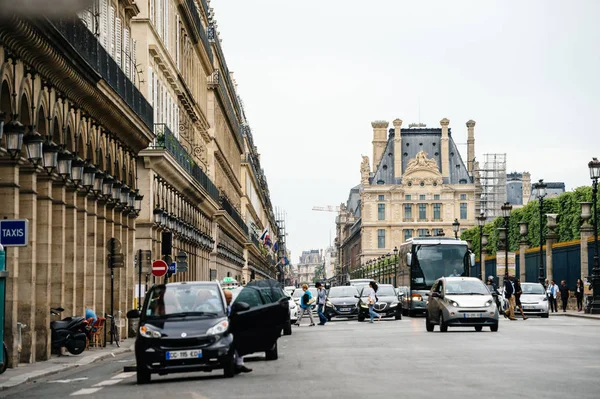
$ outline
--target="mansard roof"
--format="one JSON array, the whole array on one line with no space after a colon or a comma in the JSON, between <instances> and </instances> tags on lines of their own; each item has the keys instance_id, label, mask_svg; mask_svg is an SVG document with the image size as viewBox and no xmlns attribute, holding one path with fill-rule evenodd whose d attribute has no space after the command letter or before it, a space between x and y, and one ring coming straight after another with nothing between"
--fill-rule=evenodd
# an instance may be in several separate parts
<instances>
[{"instance_id":1,"label":"mansard roof","mask_svg":"<svg viewBox=\"0 0 600 399\"><path fill-rule=\"evenodd\" d=\"M394 161L396 156L402 156L402 173L404 173L408 164L409 160L414 159L419 152L423 151L427 153L427 157L435 160L441 173L442 158L441 157L441 140L442 128L411 128L409 129L401 129L402 147L402 154L396 154L394 148L394 129L390 129L386 147L379 164L370 180L370 184L401 184L401 178L394 178ZM444 184L464 184L473 182L473 178L469 173L463 161L457 146L453 139L450 128L448 129L449 135L449 178L444 178Z\"/></svg>"}]
</instances>

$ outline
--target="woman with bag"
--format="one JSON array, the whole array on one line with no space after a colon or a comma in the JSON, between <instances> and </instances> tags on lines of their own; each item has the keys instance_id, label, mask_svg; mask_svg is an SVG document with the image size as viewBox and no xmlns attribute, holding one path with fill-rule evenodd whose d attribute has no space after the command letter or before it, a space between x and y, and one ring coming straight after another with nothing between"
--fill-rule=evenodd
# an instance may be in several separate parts
<instances>
[{"instance_id":1,"label":"woman with bag","mask_svg":"<svg viewBox=\"0 0 600 399\"><path fill-rule=\"evenodd\" d=\"M582 312L583 307L584 285L582 280L578 278L577 282L576 289L575 295L576 294L578 312Z\"/></svg>"},{"instance_id":2,"label":"woman with bag","mask_svg":"<svg viewBox=\"0 0 600 399\"><path fill-rule=\"evenodd\" d=\"M305 314L308 314L310 321L311 322L309 326L315 326L315 325L312 313L312 305L315 301L315 298L312 297L312 295L308 289L308 285L303 283L302 288L304 293L301 297L300 302L300 306L301 310L296 323L295 324L296 326L300 326L300 322Z\"/></svg>"},{"instance_id":3,"label":"woman with bag","mask_svg":"<svg viewBox=\"0 0 600 399\"><path fill-rule=\"evenodd\" d=\"M369 284L370 291L368 299L368 303L370 319L370 323L374 323L374 318L377 317L379 321L381 320L382 316L374 311L374 305L377 301L377 298L376 293L378 289L378 288L377 284L373 281L372 280Z\"/></svg>"}]
</instances>

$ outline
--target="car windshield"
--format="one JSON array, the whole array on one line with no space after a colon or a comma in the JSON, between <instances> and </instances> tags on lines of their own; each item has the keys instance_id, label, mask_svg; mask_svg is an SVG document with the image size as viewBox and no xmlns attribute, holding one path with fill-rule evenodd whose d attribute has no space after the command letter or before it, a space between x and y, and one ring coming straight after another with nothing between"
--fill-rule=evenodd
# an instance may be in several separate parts
<instances>
[{"instance_id":1,"label":"car windshield","mask_svg":"<svg viewBox=\"0 0 600 399\"><path fill-rule=\"evenodd\" d=\"M393 287L389 286L380 286L377 291L376 294L378 297L383 296L396 296L395 292Z\"/></svg>"},{"instance_id":2,"label":"car windshield","mask_svg":"<svg viewBox=\"0 0 600 399\"><path fill-rule=\"evenodd\" d=\"M356 288L351 286L340 286L336 287L332 287L329 292L328 297L332 298L353 297L358 294L358 292Z\"/></svg>"},{"instance_id":3,"label":"car windshield","mask_svg":"<svg viewBox=\"0 0 600 399\"><path fill-rule=\"evenodd\" d=\"M545 293L543 286L540 284L527 284L523 283L522 285L521 283L522 292L523 294L538 295L544 295Z\"/></svg>"},{"instance_id":4,"label":"car windshield","mask_svg":"<svg viewBox=\"0 0 600 399\"><path fill-rule=\"evenodd\" d=\"M481 281L471 280L459 280L455 281L446 281L446 295L489 295L489 292Z\"/></svg>"},{"instance_id":5,"label":"car windshield","mask_svg":"<svg viewBox=\"0 0 600 399\"><path fill-rule=\"evenodd\" d=\"M177 285L161 285L153 287L148 294L149 299L145 312L145 316L150 319L155 318L163 318L184 316L188 315L193 316L209 315L212 316L225 316L225 308L222 294L218 286L214 284L179 284Z\"/></svg>"},{"instance_id":6,"label":"car windshield","mask_svg":"<svg viewBox=\"0 0 600 399\"><path fill-rule=\"evenodd\" d=\"M441 277L455 277L464 275L467 250L467 245L416 245L415 250L416 259L413 263L412 279L413 285L413 289L430 289L434 282Z\"/></svg>"}]
</instances>

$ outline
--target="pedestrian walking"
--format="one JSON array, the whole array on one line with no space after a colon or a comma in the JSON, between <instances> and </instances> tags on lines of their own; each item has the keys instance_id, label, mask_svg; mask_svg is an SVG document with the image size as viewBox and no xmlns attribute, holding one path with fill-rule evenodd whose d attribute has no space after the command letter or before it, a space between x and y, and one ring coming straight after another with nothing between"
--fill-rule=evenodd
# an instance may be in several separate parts
<instances>
[{"instance_id":1,"label":"pedestrian walking","mask_svg":"<svg viewBox=\"0 0 600 399\"><path fill-rule=\"evenodd\" d=\"M368 299L368 304L370 319L370 323L374 323L374 318L377 317L380 321L382 316L374 311L374 306L378 299L376 295L378 288L377 284L373 281L372 280L369 284L370 291Z\"/></svg>"},{"instance_id":2,"label":"pedestrian walking","mask_svg":"<svg viewBox=\"0 0 600 399\"><path fill-rule=\"evenodd\" d=\"M562 308L563 312L566 312L568 301L570 294L570 292L566 284L566 280L561 280L561 285L559 289L560 294L562 303Z\"/></svg>"},{"instance_id":3,"label":"pedestrian walking","mask_svg":"<svg viewBox=\"0 0 600 399\"><path fill-rule=\"evenodd\" d=\"M548 286L546 291L548 299L550 306L550 311L553 312L557 312L557 299L559 291L559 289L554 280L552 280Z\"/></svg>"},{"instance_id":4,"label":"pedestrian walking","mask_svg":"<svg viewBox=\"0 0 600 399\"><path fill-rule=\"evenodd\" d=\"M524 313L520 299L522 293L522 289L520 283L520 279L516 279L514 284L515 290L514 297L515 295L515 305L518 306L523 319L523 320L527 320L527 318Z\"/></svg>"},{"instance_id":5,"label":"pedestrian walking","mask_svg":"<svg viewBox=\"0 0 600 399\"><path fill-rule=\"evenodd\" d=\"M300 326L301 321L305 314L308 314L310 321L310 326L315 326L315 325L312 313L312 305L315 300L312 295L308 289L308 285L303 283L302 288L304 293L301 297L300 302L300 306L301 310L296 323L295 324L296 326Z\"/></svg>"},{"instance_id":6,"label":"pedestrian walking","mask_svg":"<svg viewBox=\"0 0 600 399\"><path fill-rule=\"evenodd\" d=\"M505 313L510 320L517 320L514 316L515 302L515 295L514 297L515 289L513 280L513 276L507 276L504 280L504 295L506 299L507 299L509 303L509 307Z\"/></svg>"},{"instance_id":7,"label":"pedestrian walking","mask_svg":"<svg viewBox=\"0 0 600 399\"><path fill-rule=\"evenodd\" d=\"M578 312L581 312L583 309L584 286L583 280L579 279L577 281L575 296L576 294Z\"/></svg>"},{"instance_id":8,"label":"pedestrian walking","mask_svg":"<svg viewBox=\"0 0 600 399\"><path fill-rule=\"evenodd\" d=\"M327 297L326 290L320 282L316 282L315 286L318 290L317 307L317 313L320 320L319 325L324 325L328 320L324 313Z\"/></svg>"}]
</instances>

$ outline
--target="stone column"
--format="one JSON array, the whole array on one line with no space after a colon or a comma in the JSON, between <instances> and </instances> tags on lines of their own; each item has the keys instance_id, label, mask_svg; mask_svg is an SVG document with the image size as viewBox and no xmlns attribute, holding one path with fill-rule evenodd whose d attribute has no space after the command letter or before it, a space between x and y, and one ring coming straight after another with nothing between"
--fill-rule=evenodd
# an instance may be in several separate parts
<instances>
[{"instance_id":1,"label":"stone column","mask_svg":"<svg viewBox=\"0 0 600 399\"><path fill-rule=\"evenodd\" d=\"M89 307L95 311L96 297L97 292L96 287L96 276L97 258L96 251L97 247L96 243L97 231L97 202L88 198L87 205L87 219L86 266L85 273L86 289L84 293L84 306Z\"/></svg>"},{"instance_id":2,"label":"stone column","mask_svg":"<svg viewBox=\"0 0 600 399\"><path fill-rule=\"evenodd\" d=\"M393 120L394 132L394 178L402 178L402 165L403 157L401 132L402 120L398 119Z\"/></svg>"},{"instance_id":3,"label":"stone column","mask_svg":"<svg viewBox=\"0 0 600 399\"><path fill-rule=\"evenodd\" d=\"M553 254L552 245L557 241L558 237L555 231L557 224L557 220L558 214L546 214L547 218L547 224L549 231L546 237L546 259L547 277L550 281L554 278L553 273Z\"/></svg>"},{"instance_id":4,"label":"stone column","mask_svg":"<svg viewBox=\"0 0 600 399\"><path fill-rule=\"evenodd\" d=\"M526 282L526 263L525 252L529 247L529 243L527 239L528 231L528 222L523 221L519 223L520 225L520 232L521 238L519 242L519 252L520 274L520 278L519 276L521 282Z\"/></svg>"},{"instance_id":5,"label":"stone column","mask_svg":"<svg viewBox=\"0 0 600 399\"><path fill-rule=\"evenodd\" d=\"M442 127L441 142L441 170L443 178L449 178L449 131L448 127L450 122L446 117L439 122Z\"/></svg>"},{"instance_id":6,"label":"stone column","mask_svg":"<svg viewBox=\"0 0 600 399\"><path fill-rule=\"evenodd\" d=\"M373 165L372 169L375 171L380 162L386 147L387 141L387 129L390 123L386 121L372 121L373 135L373 139L372 143L373 149Z\"/></svg>"},{"instance_id":7,"label":"stone column","mask_svg":"<svg viewBox=\"0 0 600 399\"><path fill-rule=\"evenodd\" d=\"M482 245L480 258L482 279L483 281L487 281L486 271L486 267L485 262L487 254L488 234L483 234L482 239Z\"/></svg>"},{"instance_id":8,"label":"stone column","mask_svg":"<svg viewBox=\"0 0 600 399\"><path fill-rule=\"evenodd\" d=\"M28 326L22 332L22 348L20 362L25 363L31 363L35 361L35 347L36 337L35 312L36 284L35 280L36 272L38 238L37 230L38 226L37 219L37 176L31 168L26 171L22 169L19 177L20 191L18 199L19 203L19 211L18 218L29 219L29 240L27 248L20 248L19 267L19 274L14 287L15 291L18 292L18 314L15 320ZM7 269L10 273L10 266L7 262ZM19 336L15 329L15 337ZM13 252L15 249L10 248Z\"/></svg>"},{"instance_id":9,"label":"stone column","mask_svg":"<svg viewBox=\"0 0 600 399\"><path fill-rule=\"evenodd\" d=\"M65 278L66 256L67 245L66 244L67 231L66 214L66 192L64 184L60 183L53 186L52 228L53 247L52 248L52 265L50 303L51 307L65 306Z\"/></svg>"},{"instance_id":10,"label":"stone column","mask_svg":"<svg viewBox=\"0 0 600 399\"><path fill-rule=\"evenodd\" d=\"M9 355L9 367L17 367L18 363L17 337L19 272L19 249L5 247L6 255L6 269L9 273L6 283L5 308L5 342L7 346ZM21 195L19 191L19 166L8 160L0 160L0 203L2 203L2 211L0 215L9 219L19 219L20 213ZM33 226L30 225L30 245L32 242L32 230ZM32 249L22 248L23 253Z\"/></svg>"},{"instance_id":11,"label":"stone column","mask_svg":"<svg viewBox=\"0 0 600 399\"><path fill-rule=\"evenodd\" d=\"M114 214L115 216L114 208L108 204L106 206L106 223L105 242L102 244L105 249L105 254L108 255L108 249L106 248L106 244L110 239L114 237L115 229ZM110 284L111 284L110 270L106 261L105 260L103 270L104 268L105 292L104 313L110 314L111 294Z\"/></svg>"},{"instance_id":12,"label":"stone column","mask_svg":"<svg viewBox=\"0 0 600 399\"><path fill-rule=\"evenodd\" d=\"M581 218L583 223L580 229L580 244L581 272L582 280L590 276L590 272L588 258L588 246L590 238L592 238L594 233L594 229L592 225L590 225L589 221L592 215L591 211L592 203L590 202L580 202L581 210Z\"/></svg>"},{"instance_id":13,"label":"stone column","mask_svg":"<svg viewBox=\"0 0 600 399\"><path fill-rule=\"evenodd\" d=\"M475 146L474 129L476 122L470 119L466 124L468 129L467 150L467 168L469 173L473 172L474 161L475 157Z\"/></svg>"},{"instance_id":14,"label":"stone column","mask_svg":"<svg viewBox=\"0 0 600 399\"><path fill-rule=\"evenodd\" d=\"M38 177L37 188L38 193L37 200L37 206L36 263L34 278L35 284L35 338L36 348L34 360L39 361L49 360L50 356L50 336L49 332L50 317L49 313L52 271L51 267L53 244L52 233L53 227L52 213L53 215L52 181L49 176L43 174Z\"/></svg>"},{"instance_id":15,"label":"stone column","mask_svg":"<svg viewBox=\"0 0 600 399\"><path fill-rule=\"evenodd\" d=\"M107 230L106 221L106 203L103 201L96 200L96 236L94 241L96 247L95 254L96 258L95 263L95 289L96 291L94 308L98 315L102 314L103 317L106 307L106 293L107 257L106 244L108 240L106 230Z\"/></svg>"},{"instance_id":16,"label":"stone column","mask_svg":"<svg viewBox=\"0 0 600 399\"><path fill-rule=\"evenodd\" d=\"M75 275L75 299L73 309L67 309L73 315L85 315L85 292L87 288L86 280L87 258L87 233L88 229L87 204L87 196L82 193L78 193L76 201L77 201L77 245L78 247L76 256Z\"/></svg>"},{"instance_id":17,"label":"stone column","mask_svg":"<svg viewBox=\"0 0 600 399\"><path fill-rule=\"evenodd\" d=\"M67 188L65 195L66 208L65 213L65 253L64 276L64 301L62 306L70 313L75 307L76 276L77 264L77 254L79 246L77 223L77 191L72 188Z\"/></svg>"}]
</instances>

